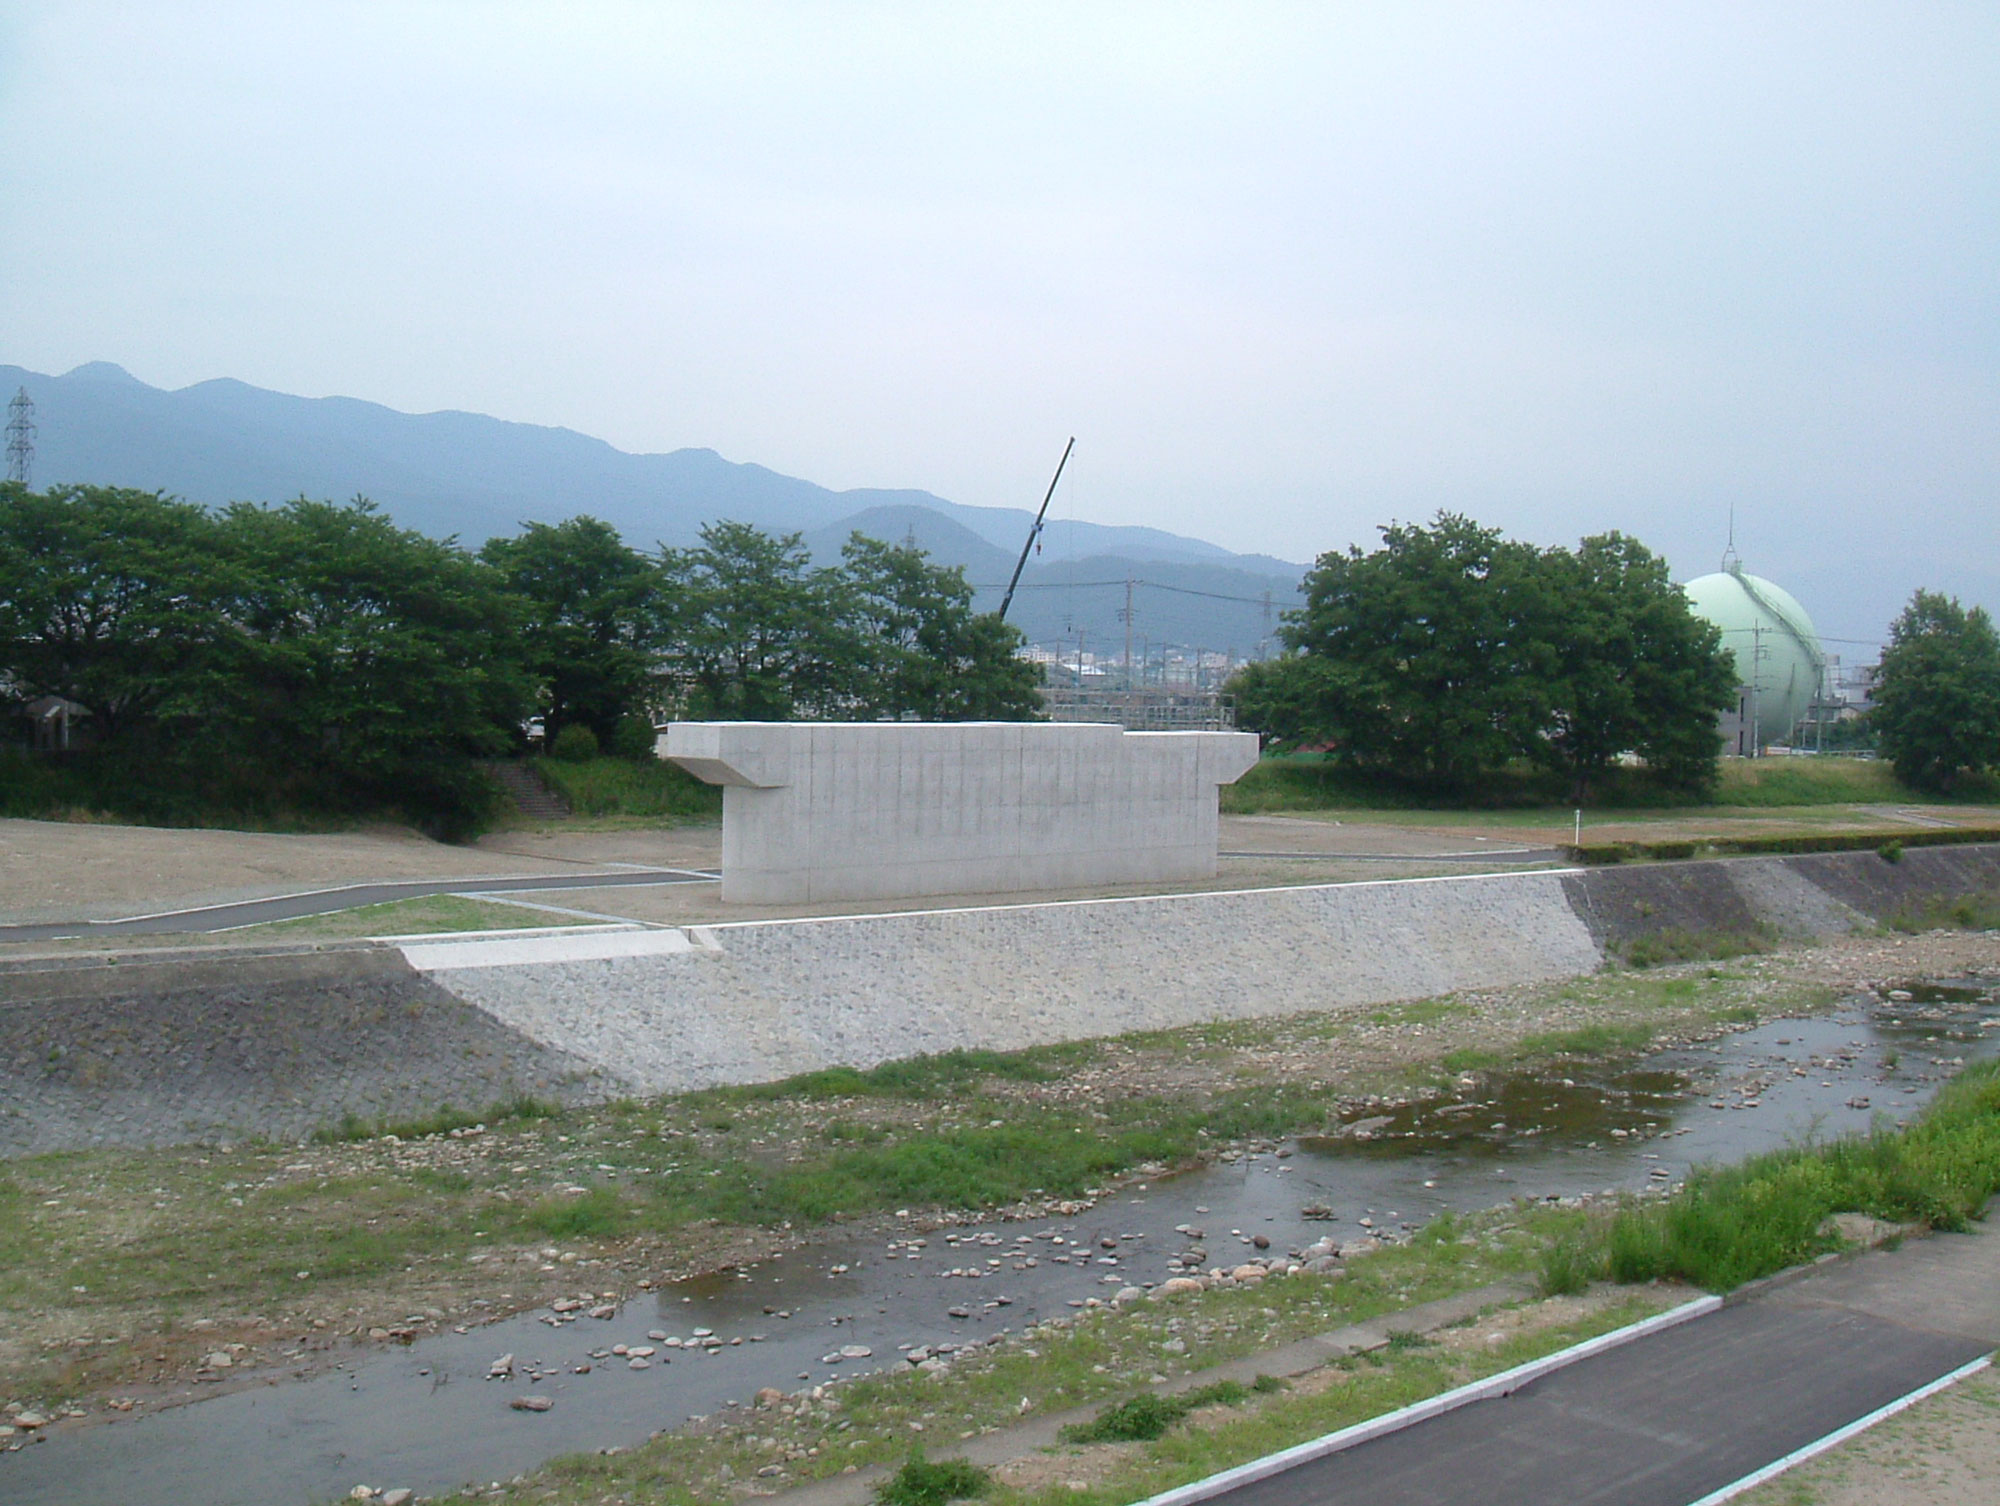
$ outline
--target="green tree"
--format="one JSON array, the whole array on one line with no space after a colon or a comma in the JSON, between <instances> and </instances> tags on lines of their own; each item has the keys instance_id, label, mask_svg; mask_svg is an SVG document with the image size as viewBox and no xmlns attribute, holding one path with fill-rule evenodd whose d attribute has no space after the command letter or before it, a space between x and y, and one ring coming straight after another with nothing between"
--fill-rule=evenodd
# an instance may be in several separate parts
<instances>
[{"instance_id":1,"label":"green tree","mask_svg":"<svg viewBox=\"0 0 2000 1506\"><path fill-rule=\"evenodd\" d=\"M800 534L773 537L750 525L723 521L704 526L698 548L664 554L662 567L676 592L680 607L672 656L692 716L752 720L784 720L796 715L840 715L867 657L849 585L836 570L814 568Z\"/></svg>"},{"instance_id":2,"label":"green tree","mask_svg":"<svg viewBox=\"0 0 2000 1506\"><path fill-rule=\"evenodd\" d=\"M1320 662L1313 671L1285 670L1301 737L1330 743L1342 763L1405 774L1441 784L1462 784L1515 756L1547 714L1547 639L1521 633L1521 624L1547 614L1536 598L1548 585L1536 551L1456 514L1440 513L1430 527L1399 524L1382 529L1383 547L1365 556L1358 547L1322 556L1304 581L1305 604L1282 627L1280 637L1295 653ZM1309 687L1315 714L1308 715L1303 691Z\"/></svg>"},{"instance_id":3,"label":"green tree","mask_svg":"<svg viewBox=\"0 0 2000 1506\"><path fill-rule=\"evenodd\" d=\"M658 659L669 639L669 596L663 574L651 560L625 544L611 524L580 515L556 525L529 523L518 537L488 541L480 557L496 569L525 608L522 639L527 665L538 681L541 713L548 746L573 722L589 727L599 744L610 744L622 719L649 713Z\"/></svg>"},{"instance_id":4,"label":"green tree","mask_svg":"<svg viewBox=\"0 0 2000 1506\"><path fill-rule=\"evenodd\" d=\"M853 626L859 631L865 656L850 690L850 714L864 718L895 718L908 714L927 721L1030 720L1040 713L1039 668L1019 657L1022 634L994 614L975 614L963 568L934 565L920 548L885 543L855 533L844 546L842 572L848 586Z\"/></svg>"},{"instance_id":5,"label":"green tree","mask_svg":"<svg viewBox=\"0 0 2000 1506\"><path fill-rule=\"evenodd\" d=\"M1919 589L1897 619L1882 656L1869 717L1883 752L1891 759L1898 778L1918 788L1943 792L1964 775L1982 773L2000 764L2000 638L1984 608L1964 609L1955 598Z\"/></svg>"},{"instance_id":6,"label":"green tree","mask_svg":"<svg viewBox=\"0 0 2000 1506\"><path fill-rule=\"evenodd\" d=\"M1734 698L1733 668L1715 630L1694 617L1661 560L1636 541L1615 533L1585 539L1576 551L1534 549L1456 515L1442 512L1430 526L1385 527L1381 550L1324 555L1305 581L1305 604L1280 631L1292 653L1243 670L1232 682L1240 722L1292 747L1326 744L1345 765L1438 785L1463 786L1519 757L1562 773L1579 800L1620 755L1638 754L1663 784L1695 788L1714 778L1720 749L1715 720Z\"/></svg>"},{"instance_id":7,"label":"green tree","mask_svg":"<svg viewBox=\"0 0 2000 1506\"><path fill-rule=\"evenodd\" d=\"M1529 749L1539 761L1567 776L1574 800L1586 800L1591 785L1623 754L1636 753L1668 787L1698 789L1714 783L1720 752L1717 718L1735 701L1736 681L1733 660L1722 648L1719 630L1694 615L1664 562L1637 541L1616 532L1584 539L1576 551L1550 550L1541 556L1549 587L1539 595L1544 620L1522 626L1544 638L1548 712Z\"/></svg>"},{"instance_id":8,"label":"green tree","mask_svg":"<svg viewBox=\"0 0 2000 1506\"><path fill-rule=\"evenodd\" d=\"M24 698L56 694L88 708L98 737L114 742L156 738L168 724L199 720L216 690L216 676L233 649L227 609L235 584L218 552L216 522L200 508L145 491L73 485L35 494L16 484L0 485L0 670Z\"/></svg>"},{"instance_id":9,"label":"green tree","mask_svg":"<svg viewBox=\"0 0 2000 1506\"><path fill-rule=\"evenodd\" d=\"M280 508L233 504L221 517L222 545L239 581L235 614L248 648L248 663L220 708L249 754L326 794L403 807L442 833L460 834L477 819L483 788L470 761L504 750L529 708L530 682L518 655L521 610L497 572L454 546L395 526L363 498L344 506L300 499Z\"/></svg>"}]
</instances>

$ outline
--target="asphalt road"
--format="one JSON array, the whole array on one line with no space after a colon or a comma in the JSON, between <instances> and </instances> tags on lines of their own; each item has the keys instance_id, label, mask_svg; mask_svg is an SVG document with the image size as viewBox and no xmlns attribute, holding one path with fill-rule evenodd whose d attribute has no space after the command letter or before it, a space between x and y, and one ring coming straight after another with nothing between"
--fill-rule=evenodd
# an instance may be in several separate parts
<instances>
[{"instance_id":1,"label":"asphalt road","mask_svg":"<svg viewBox=\"0 0 2000 1506\"><path fill-rule=\"evenodd\" d=\"M1717 1312L1645 1336L1543 1376L1507 1396L1483 1400L1206 1499L1239 1506L1687 1506L1993 1351L2000 1342L2000 1231L1988 1223L1963 1234L1941 1234L1823 1266Z\"/></svg>"},{"instance_id":2,"label":"asphalt road","mask_svg":"<svg viewBox=\"0 0 2000 1506\"><path fill-rule=\"evenodd\" d=\"M492 879L421 880L361 884L253 900L103 921L74 921L0 926L0 944L128 935L215 932L431 895L473 895L585 888L632 887L712 883L717 875L693 870L623 868L607 871Z\"/></svg>"},{"instance_id":3,"label":"asphalt road","mask_svg":"<svg viewBox=\"0 0 2000 1506\"><path fill-rule=\"evenodd\" d=\"M1447 1503L1487 1506L1685 1506L1987 1352L1988 1344L1960 1336L1927 1332L1835 1307L1793 1309L1755 1302L1709 1315L1571 1365L1502 1398L1477 1403L1210 1499L1233 1506L1442 1506Z\"/></svg>"}]
</instances>

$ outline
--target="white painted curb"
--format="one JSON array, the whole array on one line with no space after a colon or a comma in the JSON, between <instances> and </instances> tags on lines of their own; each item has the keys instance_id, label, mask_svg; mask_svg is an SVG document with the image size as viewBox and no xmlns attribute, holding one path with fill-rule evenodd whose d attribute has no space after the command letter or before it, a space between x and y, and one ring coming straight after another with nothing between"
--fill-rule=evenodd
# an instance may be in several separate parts
<instances>
[{"instance_id":1,"label":"white painted curb","mask_svg":"<svg viewBox=\"0 0 2000 1506\"><path fill-rule=\"evenodd\" d=\"M1481 1400L1504 1396L1548 1373L1632 1341L1719 1310L1723 1300L1711 1295L1551 1354L1372 1419L1148 1498L1134 1506L1179 1506L1217 1496L1242 1485L1261 1480Z\"/></svg>"},{"instance_id":2,"label":"white painted curb","mask_svg":"<svg viewBox=\"0 0 2000 1506\"><path fill-rule=\"evenodd\" d=\"M685 933L679 930L608 930L572 931L557 935L407 944L399 947L404 957L418 972L430 973L460 969L506 967L685 953L694 949Z\"/></svg>"},{"instance_id":3,"label":"white painted curb","mask_svg":"<svg viewBox=\"0 0 2000 1506\"><path fill-rule=\"evenodd\" d=\"M1989 1355L1975 1360L1798 1449L1750 1474L1692 1502L1689 1506L1718 1506L1833 1448L1891 1416L1987 1367L1993 1358Z\"/></svg>"}]
</instances>

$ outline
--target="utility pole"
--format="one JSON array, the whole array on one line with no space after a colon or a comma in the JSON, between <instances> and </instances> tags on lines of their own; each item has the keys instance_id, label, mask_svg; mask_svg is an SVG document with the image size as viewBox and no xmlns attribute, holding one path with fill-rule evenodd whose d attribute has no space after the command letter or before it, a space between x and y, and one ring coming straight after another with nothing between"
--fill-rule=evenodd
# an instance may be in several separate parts
<instances>
[{"instance_id":1,"label":"utility pole","mask_svg":"<svg viewBox=\"0 0 2000 1506\"><path fill-rule=\"evenodd\" d=\"M1762 626L1760 623L1753 625L1753 644L1751 694L1751 738L1750 757L1757 758L1761 756L1760 699L1761 664L1763 655L1761 644Z\"/></svg>"},{"instance_id":2,"label":"utility pole","mask_svg":"<svg viewBox=\"0 0 2000 1506\"><path fill-rule=\"evenodd\" d=\"M35 408L23 385L9 404L6 432L7 479L27 487L31 485L35 438L38 431L33 421Z\"/></svg>"},{"instance_id":3,"label":"utility pole","mask_svg":"<svg viewBox=\"0 0 2000 1506\"><path fill-rule=\"evenodd\" d=\"M1123 661L1125 688L1129 691L1133 685L1132 675L1133 663L1132 649L1133 629L1133 593L1135 582L1129 574L1125 581L1125 605L1120 615L1124 624L1124 652Z\"/></svg>"}]
</instances>

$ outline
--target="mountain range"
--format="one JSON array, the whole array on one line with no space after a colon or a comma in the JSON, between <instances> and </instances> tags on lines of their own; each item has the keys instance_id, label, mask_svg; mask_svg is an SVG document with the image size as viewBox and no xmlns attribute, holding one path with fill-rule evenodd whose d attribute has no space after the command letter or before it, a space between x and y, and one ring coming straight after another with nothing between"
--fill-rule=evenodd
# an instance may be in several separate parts
<instances>
[{"instance_id":1,"label":"mountain range","mask_svg":"<svg viewBox=\"0 0 2000 1506\"><path fill-rule=\"evenodd\" d=\"M303 398L220 378L173 391L150 386L109 362L92 362L57 377L0 364L0 392L26 391L36 407L34 484L93 483L161 491L207 505L366 495L403 526L476 545L533 521L555 522L584 512L606 520L636 547L691 544L705 522L728 519L803 536L817 558L832 559L851 532L921 545L937 562L964 566L983 610L995 608L1034 518L1026 509L963 506L920 490L828 488L699 448L635 455L578 432L453 411L413 415L347 397ZM1134 652L1171 645L1251 656L1270 641L1280 613L1296 605L1303 566L1145 527L1103 525L1061 518L1045 529L1009 615L1035 643L1115 657L1124 652L1128 580Z\"/></svg>"}]
</instances>

